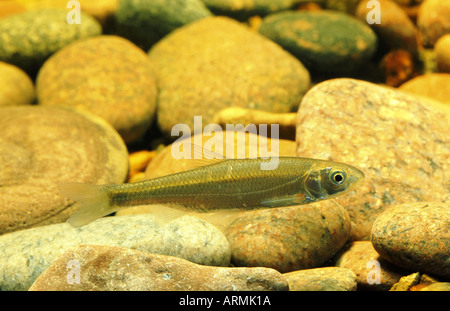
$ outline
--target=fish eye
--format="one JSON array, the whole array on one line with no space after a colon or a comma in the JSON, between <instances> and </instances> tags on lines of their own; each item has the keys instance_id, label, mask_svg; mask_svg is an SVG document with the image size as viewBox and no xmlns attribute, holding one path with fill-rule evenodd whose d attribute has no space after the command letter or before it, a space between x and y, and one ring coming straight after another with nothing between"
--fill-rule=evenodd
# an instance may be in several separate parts
<instances>
[{"instance_id":1,"label":"fish eye","mask_svg":"<svg viewBox=\"0 0 450 311\"><path fill-rule=\"evenodd\" d=\"M333 171L330 176L331 182L335 185L340 185L344 183L346 179L346 175L344 172L340 171Z\"/></svg>"}]
</instances>

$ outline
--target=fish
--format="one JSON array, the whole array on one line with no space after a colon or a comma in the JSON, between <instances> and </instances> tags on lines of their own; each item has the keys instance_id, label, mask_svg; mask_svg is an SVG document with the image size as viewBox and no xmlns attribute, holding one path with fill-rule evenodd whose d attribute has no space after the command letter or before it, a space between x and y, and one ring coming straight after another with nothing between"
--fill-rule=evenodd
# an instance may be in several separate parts
<instances>
[{"instance_id":1,"label":"fish","mask_svg":"<svg viewBox=\"0 0 450 311\"><path fill-rule=\"evenodd\" d=\"M260 165L269 160L264 158L244 159L226 159L185 171L138 182L131 183L104 185L97 185L77 183L66 183L59 185L60 193L72 200L79 202L81 206L67 221L74 227L81 227L99 218L129 207L141 205L161 204L184 211L192 211L200 213L228 210L245 210L262 209L307 204L335 197L351 189L364 178L364 172L348 164L324 160L298 157L279 157L278 168L271 170L262 170Z\"/></svg>"}]
</instances>

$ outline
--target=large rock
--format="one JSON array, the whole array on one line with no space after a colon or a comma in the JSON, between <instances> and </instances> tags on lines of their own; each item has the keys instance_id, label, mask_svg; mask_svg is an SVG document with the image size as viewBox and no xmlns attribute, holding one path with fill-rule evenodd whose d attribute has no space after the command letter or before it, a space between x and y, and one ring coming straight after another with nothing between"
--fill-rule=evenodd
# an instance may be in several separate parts
<instances>
[{"instance_id":1,"label":"large rock","mask_svg":"<svg viewBox=\"0 0 450 311\"><path fill-rule=\"evenodd\" d=\"M4 106L8 106L29 105L33 103L35 99L35 91L34 84L26 73L19 68L13 65L0 61L0 107Z\"/></svg>"},{"instance_id":2,"label":"large rock","mask_svg":"<svg viewBox=\"0 0 450 311\"><path fill-rule=\"evenodd\" d=\"M228 242L221 232L211 225L194 217L182 217L161 227L156 218L150 215L129 215L103 218L81 228L74 228L67 223L57 224L24 230L0 236L0 246L3 251L0 255L0 290L27 290L37 277L61 255L70 248L85 244L116 246L134 249L141 251L180 257L199 264L205 265L228 266L230 261L230 252Z\"/></svg>"},{"instance_id":3,"label":"large rock","mask_svg":"<svg viewBox=\"0 0 450 311\"><path fill-rule=\"evenodd\" d=\"M259 33L271 39L279 44L285 49L294 55L313 73L349 73L355 71L370 60L376 50L377 38L373 30L364 23L347 14L324 10L325 11L285 12L278 13L265 17L259 29Z\"/></svg>"},{"instance_id":4,"label":"large rock","mask_svg":"<svg viewBox=\"0 0 450 311\"><path fill-rule=\"evenodd\" d=\"M195 21L213 15L200 0L154 0L150 1L144 0L122 0L119 5L115 13L115 18L119 34L129 39L146 50L159 40L174 30Z\"/></svg>"},{"instance_id":5,"label":"large rock","mask_svg":"<svg viewBox=\"0 0 450 311\"><path fill-rule=\"evenodd\" d=\"M382 87L366 82L349 79L336 79L327 81L316 86L305 95L298 112L297 131L298 156L311 157L348 163L363 170L366 177L363 183L352 191L335 199L349 212L352 222L352 238L356 240L369 238L372 223L381 212L391 206L401 203L439 200L444 202L450 200L450 190L447 185L450 178L450 131L450 115L427 102L397 91Z\"/></svg>"},{"instance_id":6,"label":"large rock","mask_svg":"<svg viewBox=\"0 0 450 311\"><path fill-rule=\"evenodd\" d=\"M69 250L62 255L42 274L36 280L29 289L35 291L68 291L72 290L81 291L91 290L98 291L121 291L125 290L136 291L234 291L288 290L288 283L279 272L266 268L239 268L217 267L198 265L180 258L168 256L152 254L124 248L107 246L84 245ZM72 263L71 269L68 273L67 268L68 262Z\"/></svg>"},{"instance_id":7,"label":"large rock","mask_svg":"<svg viewBox=\"0 0 450 311\"><path fill-rule=\"evenodd\" d=\"M228 18L222 17L210 17L192 23L173 32L154 45L148 55L154 65L159 89L158 104L158 124L164 134L170 135L173 125L181 123L189 125L193 131L193 116L202 116L204 124L212 123L215 114L224 108L231 106L250 108L274 112L288 112L299 104L301 98L309 86L309 73L298 60L271 41L253 32L248 28Z\"/></svg>"},{"instance_id":8,"label":"large rock","mask_svg":"<svg viewBox=\"0 0 450 311\"><path fill-rule=\"evenodd\" d=\"M4 61L15 65L21 68L31 75L34 76L46 59L56 51L70 43L80 39L98 35L102 32L101 26L94 18L83 12L81 14L82 23L78 24L68 24L67 19L68 9L42 9L8 16L4 18L0 19L0 61Z\"/></svg>"},{"instance_id":9,"label":"large rock","mask_svg":"<svg viewBox=\"0 0 450 311\"><path fill-rule=\"evenodd\" d=\"M60 195L57 188L58 184L65 182L104 183L122 183L127 176L128 164L128 152L123 141L114 129L102 119L87 113L82 113L62 108L30 106L0 108L0 178L0 234L36 226L64 221L75 212L73 202Z\"/></svg>"},{"instance_id":10,"label":"large rock","mask_svg":"<svg viewBox=\"0 0 450 311\"><path fill-rule=\"evenodd\" d=\"M412 204L405 204L396 206L387 210L378 217L373 225L371 236L371 240L374 247L381 256L387 260L401 267L415 271L425 272L448 278L450 277L450 205L445 203L423 202Z\"/></svg>"},{"instance_id":11,"label":"large rock","mask_svg":"<svg viewBox=\"0 0 450 311\"><path fill-rule=\"evenodd\" d=\"M287 272L318 267L337 253L350 236L350 222L348 214L343 208L332 201L327 200L307 205L268 209L257 211L246 212L231 222L225 233L230 244L232 256L232 262L237 266L260 266L273 268L281 272Z\"/></svg>"},{"instance_id":12,"label":"large rock","mask_svg":"<svg viewBox=\"0 0 450 311\"><path fill-rule=\"evenodd\" d=\"M121 135L127 144L133 142L141 137L150 126L155 114L157 93L156 84L151 65L146 54L131 42L123 38L115 36L99 36L76 42L62 49L45 62L38 74L36 85L39 104L47 106L66 106L85 109L101 117L110 123Z\"/></svg>"}]
</instances>

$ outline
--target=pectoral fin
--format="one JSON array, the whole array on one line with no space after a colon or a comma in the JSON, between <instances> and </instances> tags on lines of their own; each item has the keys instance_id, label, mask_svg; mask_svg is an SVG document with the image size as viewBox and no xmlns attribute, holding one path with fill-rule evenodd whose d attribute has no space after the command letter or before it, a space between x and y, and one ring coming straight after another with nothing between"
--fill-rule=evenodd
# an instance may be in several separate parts
<instances>
[{"instance_id":1,"label":"pectoral fin","mask_svg":"<svg viewBox=\"0 0 450 311\"><path fill-rule=\"evenodd\" d=\"M297 194L293 195L280 197L276 197L260 202L261 206L269 207L273 208L274 207L289 206L296 205L300 205L312 202L313 201L315 201L308 196L304 194Z\"/></svg>"}]
</instances>

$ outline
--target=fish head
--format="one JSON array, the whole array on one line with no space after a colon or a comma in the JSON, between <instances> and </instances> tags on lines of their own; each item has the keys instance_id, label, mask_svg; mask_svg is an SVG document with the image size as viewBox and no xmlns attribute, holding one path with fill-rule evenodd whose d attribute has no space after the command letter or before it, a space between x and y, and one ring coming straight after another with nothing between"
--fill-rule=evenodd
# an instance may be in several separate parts
<instances>
[{"instance_id":1,"label":"fish head","mask_svg":"<svg viewBox=\"0 0 450 311\"><path fill-rule=\"evenodd\" d=\"M305 191L310 201L316 201L326 199L340 194L352 188L364 178L364 173L360 170L352 166L343 163L331 162L325 162L319 164L308 173L305 179L304 186Z\"/></svg>"}]
</instances>

